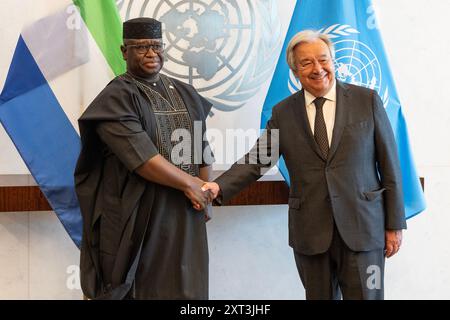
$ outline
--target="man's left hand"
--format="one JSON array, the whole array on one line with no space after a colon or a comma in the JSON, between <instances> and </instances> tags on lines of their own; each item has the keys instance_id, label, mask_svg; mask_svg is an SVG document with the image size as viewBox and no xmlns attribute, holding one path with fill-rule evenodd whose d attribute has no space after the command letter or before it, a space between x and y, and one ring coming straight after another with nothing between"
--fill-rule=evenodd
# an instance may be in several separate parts
<instances>
[{"instance_id":1,"label":"man's left hand","mask_svg":"<svg viewBox=\"0 0 450 320\"><path fill-rule=\"evenodd\" d=\"M385 233L385 255L388 259L389 258L396 254L399 250L402 242L402 230L386 230Z\"/></svg>"}]
</instances>

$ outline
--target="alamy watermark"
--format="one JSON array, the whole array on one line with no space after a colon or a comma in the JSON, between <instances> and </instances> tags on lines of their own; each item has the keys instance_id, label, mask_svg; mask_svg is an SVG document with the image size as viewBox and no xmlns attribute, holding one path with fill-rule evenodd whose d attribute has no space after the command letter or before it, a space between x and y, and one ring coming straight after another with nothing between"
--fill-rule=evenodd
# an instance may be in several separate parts
<instances>
[{"instance_id":1,"label":"alamy watermark","mask_svg":"<svg viewBox=\"0 0 450 320\"><path fill-rule=\"evenodd\" d=\"M171 137L172 147L170 156L170 160L174 165L193 164L212 164L213 162L217 164L234 164L232 163L258 165L261 169L261 174L267 173L269 169L275 165L279 158L279 129L264 130L248 129L249 130L237 129L229 129L225 130L225 134L220 130L215 129L203 130L203 123L200 121L194 121L193 133L186 129L177 129L172 132ZM210 142L220 146L225 150L212 150L209 144L205 142ZM232 148L227 148L227 146L232 146ZM256 139L256 143L252 144Z\"/></svg>"},{"instance_id":2,"label":"alamy watermark","mask_svg":"<svg viewBox=\"0 0 450 320\"><path fill-rule=\"evenodd\" d=\"M378 289L378 290L382 288L382 274L380 266L376 265L371 265L367 267L366 272L369 275L366 281L366 285L369 290L374 290Z\"/></svg>"},{"instance_id":3,"label":"alamy watermark","mask_svg":"<svg viewBox=\"0 0 450 320\"><path fill-rule=\"evenodd\" d=\"M78 265L70 265L66 268L66 272L68 275L66 281L66 287L70 290L81 290L80 275L80 269Z\"/></svg>"}]
</instances>

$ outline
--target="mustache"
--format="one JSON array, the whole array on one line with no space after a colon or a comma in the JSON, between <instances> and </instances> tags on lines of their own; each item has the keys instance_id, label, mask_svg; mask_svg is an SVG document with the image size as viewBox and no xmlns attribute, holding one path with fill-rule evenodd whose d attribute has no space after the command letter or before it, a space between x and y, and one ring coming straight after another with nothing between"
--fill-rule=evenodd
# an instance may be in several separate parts
<instances>
[{"instance_id":1,"label":"mustache","mask_svg":"<svg viewBox=\"0 0 450 320\"><path fill-rule=\"evenodd\" d=\"M149 59L145 58L140 61L143 63L158 63L162 61L161 59L154 59L156 58Z\"/></svg>"},{"instance_id":2,"label":"mustache","mask_svg":"<svg viewBox=\"0 0 450 320\"><path fill-rule=\"evenodd\" d=\"M162 56L156 55L158 56L150 57L143 56L140 62L143 64L148 63L163 63L164 60Z\"/></svg>"},{"instance_id":3,"label":"mustache","mask_svg":"<svg viewBox=\"0 0 450 320\"><path fill-rule=\"evenodd\" d=\"M329 73L326 71L322 71L320 72L316 72L311 74L311 77L314 78L319 78L327 75Z\"/></svg>"}]
</instances>

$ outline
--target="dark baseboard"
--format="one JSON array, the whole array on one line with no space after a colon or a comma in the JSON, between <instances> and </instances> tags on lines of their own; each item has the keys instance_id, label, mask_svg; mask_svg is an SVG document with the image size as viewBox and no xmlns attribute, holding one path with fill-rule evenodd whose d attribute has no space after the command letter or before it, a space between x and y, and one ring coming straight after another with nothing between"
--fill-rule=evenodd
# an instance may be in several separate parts
<instances>
[{"instance_id":1,"label":"dark baseboard","mask_svg":"<svg viewBox=\"0 0 450 320\"><path fill-rule=\"evenodd\" d=\"M283 181L257 181L246 188L232 199L224 204L225 206L248 205L269 205L288 204L289 190L287 184ZM0 187L0 212L36 211L47 211L52 210L45 197L37 186L9 186L5 187ZM424 178L420 178L423 190L424 188Z\"/></svg>"}]
</instances>

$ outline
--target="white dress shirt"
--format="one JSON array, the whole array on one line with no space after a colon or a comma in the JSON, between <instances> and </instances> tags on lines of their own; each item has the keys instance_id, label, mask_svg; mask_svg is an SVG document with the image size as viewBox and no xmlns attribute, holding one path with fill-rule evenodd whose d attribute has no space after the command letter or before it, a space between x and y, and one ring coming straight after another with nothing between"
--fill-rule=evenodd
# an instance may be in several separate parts
<instances>
[{"instance_id":1,"label":"white dress shirt","mask_svg":"<svg viewBox=\"0 0 450 320\"><path fill-rule=\"evenodd\" d=\"M327 131L327 136L330 147L331 145L333 128L334 128L336 108L336 79L333 85L329 92L323 97L327 99L323 106L323 113ZM308 118L313 135L314 133L314 127L316 111L316 108L313 102L316 98L315 96L308 92L309 91L304 90L305 94L305 104Z\"/></svg>"}]
</instances>

